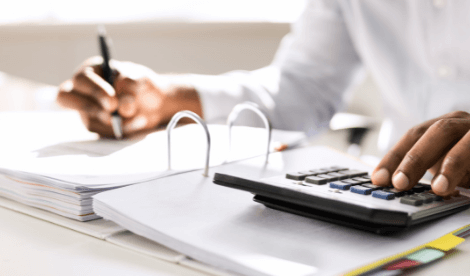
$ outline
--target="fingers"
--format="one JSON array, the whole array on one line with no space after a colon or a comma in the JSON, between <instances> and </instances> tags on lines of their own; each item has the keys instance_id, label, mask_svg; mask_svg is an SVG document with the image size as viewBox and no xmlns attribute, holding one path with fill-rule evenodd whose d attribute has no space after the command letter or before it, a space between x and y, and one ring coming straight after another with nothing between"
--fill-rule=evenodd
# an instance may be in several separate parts
<instances>
[{"instance_id":1,"label":"fingers","mask_svg":"<svg viewBox=\"0 0 470 276\"><path fill-rule=\"evenodd\" d=\"M443 161L438 174L434 178L432 182L432 188L435 193L439 195L444 196L451 194L458 185L468 186L468 181L470 177L470 132L467 132L461 140L448 152Z\"/></svg>"},{"instance_id":2,"label":"fingers","mask_svg":"<svg viewBox=\"0 0 470 276\"><path fill-rule=\"evenodd\" d=\"M95 72L93 68L89 67L85 67L80 70L76 73L72 79L73 91L82 95L95 99L98 104L105 110L109 112L113 111L117 108L118 104L117 99L113 96L115 96L115 92L114 88Z\"/></svg>"},{"instance_id":3,"label":"fingers","mask_svg":"<svg viewBox=\"0 0 470 276\"><path fill-rule=\"evenodd\" d=\"M426 123L417 127L410 129L389 152L383 157L381 161L372 174L372 180L375 185L384 186L389 186L392 184L391 181L392 174L393 174L407 153L425 132L425 131L431 123L427 122Z\"/></svg>"},{"instance_id":4,"label":"fingers","mask_svg":"<svg viewBox=\"0 0 470 276\"><path fill-rule=\"evenodd\" d=\"M135 102L135 97L132 95L126 94L119 97L119 104L118 111L120 115L124 118L130 118L134 116L137 112L137 106Z\"/></svg>"},{"instance_id":5,"label":"fingers","mask_svg":"<svg viewBox=\"0 0 470 276\"><path fill-rule=\"evenodd\" d=\"M123 129L124 135L128 137L140 131L147 129L149 125L149 121L147 117L140 115L139 115L131 119L123 121Z\"/></svg>"},{"instance_id":6,"label":"fingers","mask_svg":"<svg viewBox=\"0 0 470 276\"><path fill-rule=\"evenodd\" d=\"M407 154L411 149L433 124L443 119L457 119L461 118L464 119L469 117L469 113L457 111L459 112L455 112L449 113L440 117L426 122L410 129L388 153L383 158L372 174L372 180L375 185L384 186L388 186L392 184L392 176L397 176L397 183L406 184L407 180L410 183L408 178L401 174L395 174L395 172ZM402 186L408 186L407 184Z\"/></svg>"},{"instance_id":7,"label":"fingers","mask_svg":"<svg viewBox=\"0 0 470 276\"><path fill-rule=\"evenodd\" d=\"M67 91L67 87L62 87L59 91L57 98L58 103L65 108L69 108L77 110L81 113L87 114L87 117L99 119L104 125L110 125L111 121L111 117L109 112L105 111L93 100L88 97L83 96L77 93L73 93L73 91ZM67 86L67 84L64 85Z\"/></svg>"},{"instance_id":8,"label":"fingers","mask_svg":"<svg viewBox=\"0 0 470 276\"><path fill-rule=\"evenodd\" d=\"M470 127L470 121L463 119L443 119L434 123L406 154L394 174L392 178L393 185L400 190L407 190L414 186L423 176L427 169L431 167L438 162L441 157L446 155L446 154L465 134Z\"/></svg>"},{"instance_id":9,"label":"fingers","mask_svg":"<svg viewBox=\"0 0 470 276\"><path fill-rule=\"evenodd\" d=\"M110 124L105 124L100 120L96 118L90 117L89 118L87 114L81 114L82 120L89 131L97 133L102 137L111 138L115 138L114 133Z\"/></svg>"}]
</instances>

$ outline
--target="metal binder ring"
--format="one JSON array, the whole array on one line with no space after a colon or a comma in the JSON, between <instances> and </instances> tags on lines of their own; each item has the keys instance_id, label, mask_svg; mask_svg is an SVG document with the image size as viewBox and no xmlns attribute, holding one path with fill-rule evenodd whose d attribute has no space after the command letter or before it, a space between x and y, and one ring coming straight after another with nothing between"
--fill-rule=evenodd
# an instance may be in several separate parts
<instances>
[{"instance_id":1,"label":"metal binder ring","mask_svg":"<svg viewBox=\"0 0 470 276\"><path fill-rule=\"evenodd\" d=\"M229 115L227 120L229 140L229 153L231 149L231 132L233 125L235 121L238 117L241 111L246 109L251 110L257 114L263 121L267 132L267 145L266 158L265 163L268 163L270 148L272 128L270 121L268 119L266 114L261 110L257 104L250 102L246 102L237 105L234 107Z\"/></svg>"},{"instance_id":2,"label":"metal binder ring","mask_svg":"<svg viewBox=\"0 0 470 276\"><path fill-rule=\"evenodd\" d=\"M181 111L175 114L172 118L168 124L166 129L167 133L168 147L168 169L171 169L171 141L170 137L171 135L171 131L176 125L180 119L184 118L188 118L192 119L199 125L204 129L207 139L206 158L204 173L203 175L207 177L209 168L210 148L210 134L208 128L206 124L195 112L187 111Z\"/></svg>"}]
</instances>

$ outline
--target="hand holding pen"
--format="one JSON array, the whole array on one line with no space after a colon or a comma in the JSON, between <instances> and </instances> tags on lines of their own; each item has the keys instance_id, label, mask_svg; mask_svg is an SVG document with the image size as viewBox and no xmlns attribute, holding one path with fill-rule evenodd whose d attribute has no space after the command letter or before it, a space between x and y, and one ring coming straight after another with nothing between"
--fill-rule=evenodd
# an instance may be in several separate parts
<instances>
[{"instance_id":1,"label":"hand holding pen","mask_svg":"<svg viewBox=\"0 0 470 276\"><path fill-rule=\"evenodd\" d=\"M112 87L114 81L113 71L110 65L110 53L106 37L106 32L104 26L99 26L98 30L99 36L98 36L101 54L103 59L102 66L101 64L103 77ZM111 115L111 124L115 139L121 139L123 135L122 130L122 120L117 110L115 110Z\"/></svg>"},{"instance_id":2,"label":"hand holding pen","mask_svg":"<svg viewBox=\"0 0 470 276\"><path fill-rule=\"evenodd\" d=\"M124 62L113 60L108 62L111 74L105 72L106 68L103 56L88 58L80 67L71 79L67 80L60 85L57 101L61 106L77 110L80 114L85 125L90 131L98 133L102 137L117 138L118 136L113 128L113 118L118 116L122 121L122 138L130 137L140 132L154 129L168 122L174 114L182 110L190 110L202 116L202 109L198 94L195 89L186 85L180 85L174 82L174 77L157 74L147 67L130 62Z\"/></svg>"}]
</instances>

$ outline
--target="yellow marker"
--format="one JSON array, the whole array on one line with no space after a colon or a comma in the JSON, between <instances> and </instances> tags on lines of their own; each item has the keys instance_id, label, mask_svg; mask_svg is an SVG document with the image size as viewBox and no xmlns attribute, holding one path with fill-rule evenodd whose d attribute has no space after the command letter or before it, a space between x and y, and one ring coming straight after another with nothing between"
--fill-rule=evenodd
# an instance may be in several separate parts
<instances>
[{"instance_id":1,"label":"yellow marker","mask_svg":"<svg viewBox=\"0 0 470 276\"><path fill-rule=\"evenodd\" d=\"M412 253L427 247L433 248L444 251L448 251L454 248L463 242L466 239L453 235L463 229L470 227L469 224L439 238L428 243L414 248L406 251L378 261L359 268L344 274L344 276L352 276L359 275L381 266L392 261L399 259L408 255Z\"/></svg>"},{"instance_id":2,"label":"yellow marker","mask_svg":"<svg viewBox=\"0 0 470 276\"><path fill-rule=\"evenodd\" d=\"M465 240L465 239L453 235L453 233L450 233L429 243L426 246L445 251L448 251L454 248Z\"/></svg>"}]
</instances>

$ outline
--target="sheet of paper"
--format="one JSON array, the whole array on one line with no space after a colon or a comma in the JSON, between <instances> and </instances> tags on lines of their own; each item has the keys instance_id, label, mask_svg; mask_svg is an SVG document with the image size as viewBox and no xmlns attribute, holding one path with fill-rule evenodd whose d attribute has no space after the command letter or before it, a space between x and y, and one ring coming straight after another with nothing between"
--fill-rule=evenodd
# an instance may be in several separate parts
<instances>
[{"instance_id":1,"label":"sheet of paper","mask_svg":"<svg viewBox=\"0 0 470 276\"><path fill-rule=\"evenodd\" d=\"M172 170L168 170L167 154L168 156L166 131L159 131L130 140L117 141L113 140L98 140L97 136L89 132L82 126L78 114L70 112L51 112L19 113L11 112L0 114L0 124L4 130L11 130L13 135L5 135L0 138L0 172L33 181L72 189L76 187L84 189L91 188L98 189L137 183L147 179L161 177L183 171L199 169L204 166L206 149L205 135L199 126L192 124L174 129L172 133ZM265 131L261 129L242 127L235 127L232 134L233 145L230 152L228 145L228 129L222 125L208 125L211 136L211 145L210 166L217 166L227 161L247 158L263 154L266 148ZM282 142L289 143L297 143L306 137L301 133L295 132L278 132ZM273 140L277 140L277 130L273 134Z\"/></svg>"},{"instance_id":2,"label":"sheet of paper","mask_svg":"<svg viewBox=\"0 0 470 276\"><path fill-rule=\"evenodd\" d=\"M245 275L284 275L287 270L289 275L336 275L428 242L462 226L470 223L470 209L446 218L424 224L407 231L388 236L384 236L270 209L252 201L252 194L212 184L212 178L215 172L219 172L248 177L255 179L282 174L288 171L295 171L335 165L345 166L356 169L371 169L362 163L330 149L319 147L315 147L272 154L267 165L263 167L263 161L260 157L215 168L210 171L210 177L204 178L199 171L177 175L150 182L103 193L94 196L94 209L98 214L112 220L133 232L155 241L197 260L213 266Z\"/></svg>"}]
</instances>

